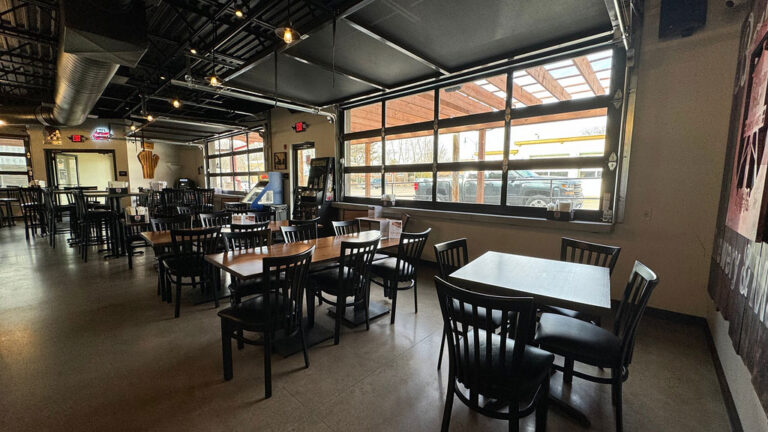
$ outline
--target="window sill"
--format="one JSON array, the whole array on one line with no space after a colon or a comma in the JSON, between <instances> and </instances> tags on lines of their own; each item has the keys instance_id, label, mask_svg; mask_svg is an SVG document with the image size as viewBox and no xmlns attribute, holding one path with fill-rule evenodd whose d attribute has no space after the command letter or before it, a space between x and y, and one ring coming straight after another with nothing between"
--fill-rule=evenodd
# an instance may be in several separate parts
<instances>
[{"instance_id":1,"label":"window sill","mask_svg":"<svg viewBox=\"0 0 768 432\"><path fill-rule=\"evenodd\" d=\"M541 218L461 212L417 208L399 207L383 207L384 216L394 215L398 217L403 213L407 213L413 216L420 216L477 223L491 223L504 225L543 229L550 229L564 231L571 231L601 233L608 233L613 231L613 224L609 223L584 221L558 221ZM333 206L340 209L359 210L365 210L370 206L365 204L334 202Z\"/></svg>"}]
</instances>

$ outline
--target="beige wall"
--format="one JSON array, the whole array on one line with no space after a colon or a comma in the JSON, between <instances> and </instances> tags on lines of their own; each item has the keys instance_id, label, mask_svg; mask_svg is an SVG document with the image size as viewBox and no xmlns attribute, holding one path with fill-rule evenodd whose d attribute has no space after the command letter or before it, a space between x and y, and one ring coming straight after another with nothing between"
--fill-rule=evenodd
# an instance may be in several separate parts
<instances>
[{"instance_id":1,"label":"beige wall","mask_svg":"<svg viewBox=\"0 0 768 432\"><path fill-rule=\"evenodd\" d=\"M108 154L91 152L82 152L80 153L71 153L77 155L78 172L79 184L83 186L96 186L102 190L107 189L109 180L114 180L114 164L112 155Z\"/></svg>"},{"instance_id":2,"label":"beige wall","mask_svg":"<svg viewBox=\"0 0 768 432\"><path fill-rule=\"evenodd\" d=\"M148 188L151 181L166 181L169 187L173 186L176 180L181 177L191 178L200 187L205 187L205 181L203 171L203 150L195 146L187 146L158 143L154 143L153 153L159 156L159 161L155 171L154 179L144 179L141 165L137 157L141 149L139 143L127 142L127 148L130 182L131 190L137 191L139 187Z\"/></svg>"},{"instance_id":3,"label":"beige wall","mask_svg":"<svg viewBox=\"0 0 768 432\"><path fill-rule=\"evenodd\" d=\"M114 150L116 164L118 172L117 180L128 181L128 176L119 176L119 171L128 171L127 153L124 137L124 126L120 120L87 120L82 126L67 128L61 128L62 145L44 145L43 126L29 126L27 130L30 140L30 152L32 156L32 167L34 179L46 180L47 184L51 183L46 177L44 154L45 149L69 150L92 149ZM90 137L92 132L97 127L111 127L114 138L108 141L93 141ZM67 137L74 134L81 134L90 138L85 143L73 143Z\"/></svg>"},{"instance_id":4,"label":"beige wall","mask_svg":"<svg viewBox=\"0 0 768 432\"><path fill-rule=\"evenodd\" d=\"M335 142L335 125L330 123L325 116L320 116L307 113L292 113L282 107L271 110L271 132L272 152L288 152L288 170L281 171L288 173L292 164L291 145L310 141L315 143L316 157L322 157L335 156L336 151ZM305 132L297 133L290 127L301 120L309 125ZM291 193L293 186L288 182L284 183L285 202L290 203ZM271 155L269 155L268 170L273 171Z\"/></svg>"}]
</instances>

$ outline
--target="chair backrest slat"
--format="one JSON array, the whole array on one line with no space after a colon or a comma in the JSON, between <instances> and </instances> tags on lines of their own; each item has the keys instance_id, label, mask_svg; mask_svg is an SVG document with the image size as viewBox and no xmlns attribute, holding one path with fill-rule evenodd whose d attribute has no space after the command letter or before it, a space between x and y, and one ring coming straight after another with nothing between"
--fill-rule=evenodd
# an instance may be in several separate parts
<instances>
[{"instance_id":1,"label":"chair backrest slat","mask_svg":"<svg viewBox=\"0 0 768 432\"><path fill-rule=\"evenodd\" d=\"M166 231L174 229L182 229L191 228L191 220L190 216L186 215L178 215L178 216L166 218L150 218L151 226L153 231Z\"/></svg>"},{"instance_id":2,"label":"chair backrest slat","mask_svg":"<svg viewBox=\"0 0 768 432\"><path fill-rule=\"evenodd\" d=\"M266 320L270 328L282 328L289 334L293 334L298 330L302 320L304 292L306 286L312 257L315 247L313 246L307 250L298 254L282 257L272 257L263 259L263 266L266 284L264 298L267 316Z\"/></svg>"},{"instance_id":3,"label":"chair backrest slat","mask_svg":"<svg viewBox=\"0 0 768 432\"><path fill-rule=\"evenodd\" d=\"M281 226L281 232L286 243L292 243L302 241L316 240L317 236L316 229L316 225L310 224L301 224L303 225L285 226Z\"/></svg>"},{"instance_id":4,"label":"chair backrest slat","mask_svg":"<svg viewBox=\"0 0 768 432\"><path fill-rule=\"evenodd\" d=\"M356 220L340 221L332 221L332 225L336 236L344 235L355 234L360 232L360 224L359 220L355 219Z\"/></svg>"},{"instance_id":5,"label":"chair backrest slat","mask_svg":"<svg viewBox=\"0 0 768 432\"><path fill-rule=\"evenodd\" d=\"M356 241L342 241L338 269L339 273L338 282L338 293L344 293L342 297L354 297L356 301L361 301L366 298L370 289L370 275L371 265L380 240L380 236L371 240L362 242Z\"/></svg>"},{"instance_id":6,"label":"chair backrest slat","mask_svg":"<svg viewBox=\"0 0 768 432\"><path fill-rule=\"evenodd\" d=\"M227 251L241 250L259 248L271 245L272 236L270 231L260 230L250 230L246 231L234 231L222 234L225 241L225 247Z\"/></svg>"},{"instance_id":7,"label":"chair backrest slat","mask_svg":"<svg viewBox=\"0 0 768 432\"><path fill-rule=\"evenodd\" d=\"M449 358L452 373L470 392L469 403L474 408L479 408L479 396L501 398L515 392L514 386L521 378L523 372L521 366L525 352L525 347L530 337L534 323L535 306L532 298L522 298L500 297L469 291L449 283L437 276L435 281L439 302L444 322L444 331L447 337ZM498 331L494 332L494 326L489 318L493 313L504 317ZM498 373L510 377L507 383L494 382L490 377ZM484 318L478 311L485 311ZM510 351L510 344L514 344Z\"/></svg>"},{"instance_id":8,"label":"chair backrest slat","mask_svg":"<svg viewBox=\"0 0 768 432\"><path fill-rule=\"evenodd\" d=\"M412 233L402 232L399 240L396 267L397 274L401 277L409 279L413 276L414 272L427 241L431 228L419 233Z\"/></svg>"},{"instance_id":9,"label":"chair backrest slat","mask_svg":"<svg viewBox=\"0 0 768 432\"><path fill-rule=\"evenodd\" d=\"M441 278L447 279L450 274L462 267L468 262L467 238L462 238L434 245L435 254L438 265Z\"/></svg>"},{"instance_id":10,"label":"chair backrest slat","mask_svg":"<svg viewBox=\"0 0 768 432\"><path fill-rule=\"evenodd\" d=\"M192 229L171 229L170 232L172 244L173 255L178 258L193 258L202 261L205 254L214 253L219 243L220 231L221 227L212 227L214 228Z\"/></svg>"},{"instance_id":11,"label":"chair backrest slat","mask_svg":"<svg viewBox=\"0 0 768 432\"><path fill-rule=\"evenodd\" d=\"M560 260L570 262L594 265L608 268L611 275L621 252L621 247L598 244L564 237L561 240L561 253Z\"/></svg>"},{"instance_id":12,"label":"chair backrest slat","mask_svg":"<svg viewBox=\"0 0 768 432\"><path fill-rule=\"evenodd\" d=\"M198 215L198 216L203 227L220 227L231 224L231 213L227 212L217 212L215 213L202 213Z\"/></svg>"},{"instance_id":13,"label":"chair backrest slat","mask_svg":"<svg viewBox=\"0 0 768 432\"><path fill-rule=\"evenodd\" d=\"M636 330L643 315L651 295L658 283L658 276L650 269L639 261L635 261L634 266L615 317L614 324L614 333L621 341L623 365L627 366L631 362Z\"/></svg>"}]
</instances>

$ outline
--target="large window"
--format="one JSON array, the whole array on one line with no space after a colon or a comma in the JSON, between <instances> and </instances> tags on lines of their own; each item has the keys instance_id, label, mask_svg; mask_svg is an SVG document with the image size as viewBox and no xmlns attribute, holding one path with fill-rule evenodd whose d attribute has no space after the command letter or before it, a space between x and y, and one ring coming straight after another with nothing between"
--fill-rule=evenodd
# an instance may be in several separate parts
<instances>
[{"instance_id":1,"label":"large window","mask_svg":"<svg viewBox=\"0 0 768 432\"><path fill-rule=\"evenodd\" d=\"M244 133L208 141L206 146L208 187L219 188L225 192L247 192L256 181L258 173L266 170L264 154L264 147L263 130L255 130Z\"/></svg>"},{"instance_id":2,"label":"large window","mask_svg":"<svg viewBox=\"0 0 768 432\"><path fill-rule=\"evenodd\" d=\"M614 189L618 134L621 107L612 96L623 84L623 70L618 71L612 48L592 48L571 57L565 56L537 64L533 62L504 71L471 77L462 82L434 85L397 98L383 98L371 103L359 101L343 108L345 200L352 202L376 203L384 193L393 194L400 205L428 208L542 216L546 205L569 201L583 219L598 219Z\"/></svg>"},{"instance_id":3,"label":"large window","mask_svg":"<svg viewBox=\"0 0 768 432\"><path fill-rule=\"evenodd\" d=\"M27 186L29 183L29 170L25 140L21 138L4 138L0 137L0 187L15 186Z\"/></svg>"}]
</instances>

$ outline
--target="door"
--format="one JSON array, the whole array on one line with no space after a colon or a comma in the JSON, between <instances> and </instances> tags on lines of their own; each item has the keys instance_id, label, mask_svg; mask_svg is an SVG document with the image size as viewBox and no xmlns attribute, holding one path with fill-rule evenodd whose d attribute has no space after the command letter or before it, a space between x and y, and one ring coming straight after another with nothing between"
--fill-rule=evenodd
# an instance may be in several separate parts
<instances>
[{"instance_id":1,"label":"door","mask_svg":"<svg viewBox=\"0 0 768 432\"><path fill-rule=\"evenodd\" d=\"M54 160L56 179L56 186L60 188L71 187L75 187L79 186L79 176L78 155L59 153L54 155Z\"/></svg>"},{"instance_id":2,"label":"door","mask_svg":"<svg viewBox=\"0 0 768 432\"><path fill-rule=\"evenodd\" d=\"M293 150L293 170L292 174L294 187L302 187L307 186L309 178L310 164L311 159L315 157L315 152L314 143L304 143L302 144L294 144L292 148Z\"/></svg>"}]
</instances>

